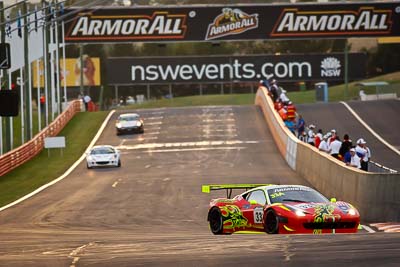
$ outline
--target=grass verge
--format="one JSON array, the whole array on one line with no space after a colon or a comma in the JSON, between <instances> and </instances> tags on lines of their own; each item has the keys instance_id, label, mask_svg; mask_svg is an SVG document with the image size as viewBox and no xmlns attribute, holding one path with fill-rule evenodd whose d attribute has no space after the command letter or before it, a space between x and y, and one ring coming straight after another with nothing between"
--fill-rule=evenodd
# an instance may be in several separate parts
<instances>
[{"instance_id":1,"label":"grass verge","mask_svg":"<svg viewBox=\"0 0 400 267\"><path fill-rule=\"evenodd\" d=\"M84 152L88 145L95 135L109 112L83 112L77 114L67 125L58 136L66 136L66 147L63 151L62 157L59 149L52 149L50 152L50 157L48 157L48 151L45 149L33 159L0 178L0 207L12 202L33 191L43 185L55 179L65 172ZM86 128L82 131L82 125Z\"/></svg>"}]
</instances>

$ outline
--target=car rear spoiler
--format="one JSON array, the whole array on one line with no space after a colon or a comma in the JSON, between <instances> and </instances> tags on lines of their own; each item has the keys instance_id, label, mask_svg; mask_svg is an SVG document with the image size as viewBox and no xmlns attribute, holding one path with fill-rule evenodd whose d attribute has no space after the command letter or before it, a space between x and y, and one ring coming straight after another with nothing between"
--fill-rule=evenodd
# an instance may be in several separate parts
<instances>
[{"instance_id":1,"label":"car rear spoiler","mask_svg":"<svg viewBox=\"0 0 400 267\"><path fill-rule=\"evenodd\" d=\"M245 189L245 191L249 190L250 189L262 186L274 185L272 184L222 184L216 185L218 184L214 184L212 185L202 185L202 192L205 193L210 193L211 191L218 190L226 190L227 198L231 198L232 193L233 189Z\"/></svg>"}]
</instances>

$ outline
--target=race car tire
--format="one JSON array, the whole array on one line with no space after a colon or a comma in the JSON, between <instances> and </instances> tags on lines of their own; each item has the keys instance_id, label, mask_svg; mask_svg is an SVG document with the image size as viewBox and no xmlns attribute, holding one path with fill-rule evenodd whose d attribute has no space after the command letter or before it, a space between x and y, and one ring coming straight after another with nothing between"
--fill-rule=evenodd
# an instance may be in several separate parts
<instances>
[{"instance_id":1,"label":"race car tire","mask_svg":"<svg viewBox=\"0 0 400 267\"><path fill-rule=\"evenodd\" d=\"M119 160L117 166L117 167L121 167L121 160Z\"/></svg>"},{"instance_id":2,"label":"race car tire","mask_svg":"<svg viewBox=\"0 0 400 267\"><path fill-rule=\"evenodd\" d=\"M267 211L265 217L265 222L264 224L265 232L269 234L278 234L279 226L279 221L277 216L274 210L270 209L268 210Z\"/></svg>"},{"instance_id":3,"label":"race car tire","mask_svg":"<svg viewBox=\"0 0 400 267\"><path fill-rule=\"evenodd\" d=\"M211 232L215 235L219 235L223 234L223 221L220 209L218 207L214 207L210 209L208 216L209 224Z\"/></svg>"},{"instance_id":4,"label":"race car tire","mask_svg":"<svg viewBox=\"0 0 400 267\"><path fill-rule=\"evenodd\" d=\"M88 162L87 164L87 169L92 169L94 167L89 166Z\"/></svg>"}]
</instances>

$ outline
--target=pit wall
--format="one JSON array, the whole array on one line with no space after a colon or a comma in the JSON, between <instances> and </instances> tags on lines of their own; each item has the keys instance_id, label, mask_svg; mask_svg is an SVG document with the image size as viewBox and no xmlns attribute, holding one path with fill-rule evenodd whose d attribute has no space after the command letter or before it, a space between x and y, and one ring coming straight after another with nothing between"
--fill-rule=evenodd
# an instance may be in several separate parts
<instances>
[{"instance_id":1,"label":"pit wall","mask_svg":"<svg viewBox=\"0 0 400 267\"><path fill-rule=\"evenodd\" d=\"M81 111L81 101L77 100L73 100L68 106L55 120L40 132L34 136L31 140L27 142L15 149L8 152L0 157L0 177L6 174L34 157L41 152L44 147L44 139L47 137L52 137L56 136L75 115L77 113Z\"/></svg>"},{"instance_id":2,"label":"pit wall","mask_svg":"<svg viewBox=\"0 0 400 267\"><path fill-rule=\"evenodd\" d=\"M360 212L362 221L373 222L400 221L400 174L391 174L369 173L347 166L342 162L325 153L321 152L316 148L298 140L287 128L277 112L274 109L273 103L265 87L260 87L257 92L255 102L263 111L264 117L271 132L279 151L293 170L312 184L312 186L329 198L333 197L353 204Z\"/></svg>"}]
</instances>

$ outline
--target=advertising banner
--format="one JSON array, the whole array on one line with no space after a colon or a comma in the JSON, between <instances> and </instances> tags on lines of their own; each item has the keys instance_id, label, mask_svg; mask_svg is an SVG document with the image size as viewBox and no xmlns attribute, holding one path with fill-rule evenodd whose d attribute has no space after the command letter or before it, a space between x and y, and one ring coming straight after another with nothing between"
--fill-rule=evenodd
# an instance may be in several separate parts
<instances>
[{"instance_id":1,"label":"advertising banner","mask_svg":"<svg viewBox=\"0 0 400 267\"><path fill-rule=\"evenodd\" d=\"M90 57L84 54L83 59L84 64L83 81L85 86L100 86L100 59L96 57ZM60 59L61 85L63 86L65 80L67 83L67 87L80 86L80 58L66 58L66 78L64 81L63 72L63 59ZM33 75L33 84L35 88L37 84L37 65L32 63L33 69L32 71ZM40 86L43 87L44 86L43 63L41 60L39 73L40 77Z\"/></svg>"},{"instance_id":2,"label":"advertising banner","mask_svg":"<svg viewBox=\"0 0 400 267\"><path fill-rule=\"evenodd\" d=\"M73 9L66 10L72 15L66 20L66 34L65 38L67 42L158 42L238 40L291 39L320 38L375 37L400 36L400 2L389 2L361 3L322 3L293 4L231 5L168 7L114 7L80 11L78 13Z\"/></svg>"},{"instance_id":3,"label":"advertising banner","mask_svg":"<svg viewBox=\"0 0 400 267\"><path fill-rule=\"evenodd\" d=\"M344 53L333 53L331 54L304 54L270 55L232 56L208 56L178 57L150 57L110 58L106 60L106 64L107 80L109 84L136 84L159 83L183 83L256 81L262 79L269 79L273 78L283 81L332 81L344 79ZM349 53L349 80L365 78L366 74L367 55L363 53Z\"/></svg>"}]
</instances>

